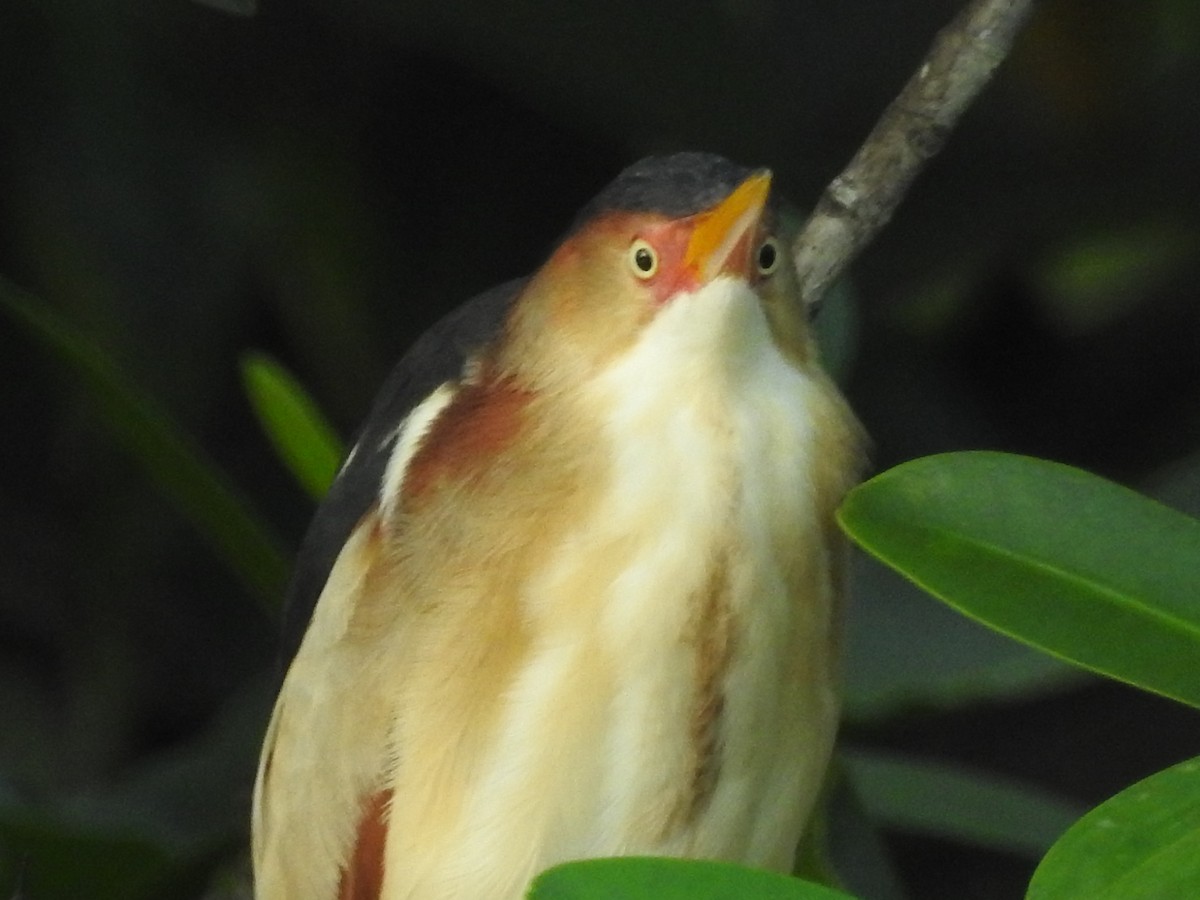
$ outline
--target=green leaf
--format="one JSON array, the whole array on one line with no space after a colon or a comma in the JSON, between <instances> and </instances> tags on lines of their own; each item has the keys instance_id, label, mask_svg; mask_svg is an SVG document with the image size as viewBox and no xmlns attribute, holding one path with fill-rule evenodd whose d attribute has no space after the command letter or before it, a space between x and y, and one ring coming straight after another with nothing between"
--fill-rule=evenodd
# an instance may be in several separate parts
<instances>
[{"instance_id":1,"label":"green leaf","mask_svg":"<svg viewBox=\"0 0 1200 900\"><path fill-rule=\"evenodd\" d=\"M163 886L173 874L177 865L163 849L142 836L97 832L28 811L0 808L0 892L20 884L20 896L43 900L74 900L85 897L91 900L148 900L162 895Z\"/></svg>"},{"instance_id":2,"label":"green leaf","mask_svg":"<svg viewBox=\"0 0 1200 900\"><path fill-rule=\"evenodd\" d=\"M824 826L834 874L834 879L821 879L821 883L828 884L872 900L910 900L897 867L880 831L879 822L869 813L845 763L845 752L840 752L833 758L828 779L830 786L828 799L824 811Z\"/></svg>"},{"instance_id":3,"label":"green leaf","mask_svg":"<svg viewBox=\"0 0 1200 900\"><path fill-rule=\"evenodd\" d=\"M1200 707L1200 522L1110 482L1062 464L999 453L975 452L926 457L891 469L852 491L838 513L843 528L868 551L950 605L997 630L1084 667Z\"/></svg>"},{"instance_id":4,"label":"green leaf","mask_svg":"<svg viewBox=\"0 0 1200 900\"><path fill-rule=\"evenodd\" d=\"M1119 793L1083 817L1052 848L1035 871L1026 897L1030 900L1056 900L1060 898L1087 898L1091 900L1147 900L1194 897L1200 887L1200 756L1159 772Z\"/></svg>"},{"instance_id":5,"label":"green leaf","mask_svg":"<svg viewBox=\"0 0 1200 900\"><path fill-rule=\"evenodd\" d=\"M197 859L218 848L243 841L249 820L250 796L263 733L278 685L273 674L264 673L247 681L228 699L201 732L137 762L113 778L90 785L56 802L53 809L61 816L100 833L142 835L181 859Z\"/></svg>"},{"instance_id":6,"label":"green leaf","mask_svg":"<svg viewBox=\"0 0 1200 900\"><path fill-rule=\"evenodd\" d=\"M847 612L843 697L843 719L854 724L881 722L917 709L956 709L987 701L1023 699L1059 693L1093 680L1095 676L999 634L941 604L929 602L927 594L889 568L862 553L853 557L850 580L855 598Z\"/></svg>"},{"instance_id":7,"label":"green leaf","mask_svg":"<svg viewBox=\"0 0 1200 900\"><path fill-rule=\"evenodd\" d=\"M1189 227L1170 221L1147 221L1104 232L1075 236L1053 252L1045 262L1034 271L1038 294L1065 327L1076 332L1093 331L1131 314L1145 295L1187 272L1194 263L1200 240Z\"/></svg>"},{"instance_id":8,"label":"green leaf","mask_svg":"<svg viewBox=\"0 0 1200 900\"><path fill-rule=\"evenodd\" d=\"M1084 809L1029 785L969 768L865 751L847 751L841 754L856 792L873 820L886 827L1039 858L1079 818Z\"/></svg>"},{"instance_id":9,"label":"green leaf","mask_svg":"<svg viewBox=\"0 0 1200 900\"><path fill-rule=\"evenodd\" d=\"M771 872L743 867L723 862L640 857L622 857L578 861L558 866L543 873L535 879L527 896L533 900L611 900L618 897L624 900L853 900L849 895L830 888Z\"/></svg>"},{"instance_id":10,"label":"green leaf","mask_svg":"<svg viewBox=\"0 0 1200 900\"><path fill-rule=\"evenodd\" d=\"M124 376L105 354L52 309L0 277L0 311L13 319L77 376L89 392L99 419L158 487L273 615L280 607L290 564L273 532L203 450L189 439L167 411Z\"/></svg>"},{"instance_id":11,"label":"green leaf","mask_svg":"<svg viewBox=\"0 0 1200 900\"><path fill-rule=\"evenodd\" d=\"M280 363L265 354L249 352L242 360L242 373L245 389L261 425L282 460L304 489L317 500L323 497L336 475L345 451L341 441L300 384Z\"/></svg>"}]
</instances>

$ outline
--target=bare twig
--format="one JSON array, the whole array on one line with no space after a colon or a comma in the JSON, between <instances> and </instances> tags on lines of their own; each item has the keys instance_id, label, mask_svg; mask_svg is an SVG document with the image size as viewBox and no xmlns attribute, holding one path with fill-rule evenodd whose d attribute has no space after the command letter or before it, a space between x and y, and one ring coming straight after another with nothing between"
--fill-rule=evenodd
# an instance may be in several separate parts
<instances>
[{"instance_id":1,"label":"bare twig","mask_svg":"<svg viewBox=\"0 0 1200 900\"><path fill-rule=\"evenodd\" d=\"M924 61L883 115L846 169L828 185L793 247L803 297L807 304L816 304L831 284L889 220L920 170L940 149L950 131L1008 53L1015 36L1029 14L1033 0L974 0L938 35Z\"/></svg>"}]
</instances>

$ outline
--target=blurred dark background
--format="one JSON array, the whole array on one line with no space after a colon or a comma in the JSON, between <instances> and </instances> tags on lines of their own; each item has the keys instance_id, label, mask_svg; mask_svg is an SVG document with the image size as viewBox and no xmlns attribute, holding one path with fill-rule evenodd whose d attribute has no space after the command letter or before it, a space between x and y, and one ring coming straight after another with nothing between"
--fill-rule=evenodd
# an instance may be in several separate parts
<instances>
[{"instance_id":1,"label":"blurred dark background","mask_svg":"<svg viewBox=\"0 0 1200 900\"><path fill-rule=\"evenodd\" d=\"M25 897L245 897L248 790L271 692L278 598L265 574L256 592L162 487L173 475L130 442L98 370L131 387L144 410L216 469L288 559L314 506L276 459L246 400L238 370L244 352L264 349L294 371L345 438L350 436L390 363L423 328L474 292L534 268L578 207L625 164L646 153L700 147L771 168L802 207L839 171L959 3L955 0L847 3L828 0L485 2L478 0L267 0L253 17L180 0L6 0L0 16L0 491L0 897L23 880ZM1200 6L1192 0L1044 0L1013 55L823 317L828 357L876 441L876 467L945 449L995 448L1051 457L1112 477L1195 514L1200 509ZM861 560L848 677L847 747L874 758L920 759L938 770L1000 778L1033 796L1029 810L1086 808L1153 770L1199 752L1200 720L1182 707L1082 676L982 631ZM859 786L866 819L883 828L874 896L1019 898L1038 853L1010 837L988 841L918 814L946 802L914 780L908 808ZM20 311L43 310L90 348L74 356Z\"/></svg>"}]
</instances>

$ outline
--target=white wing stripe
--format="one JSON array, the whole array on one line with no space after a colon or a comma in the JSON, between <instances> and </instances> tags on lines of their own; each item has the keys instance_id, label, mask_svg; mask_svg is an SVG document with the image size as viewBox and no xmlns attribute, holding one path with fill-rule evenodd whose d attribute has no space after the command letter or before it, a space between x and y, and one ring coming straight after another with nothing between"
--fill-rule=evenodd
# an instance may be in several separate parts
<instances>
[{"instance_id":1,"label":"white wing stripe","mask_svg":"<svg viewBox=\"0 0 1200 900\"><path fill-rule=\"evenodd\" d=\"M407 469L421 442L438 416L449 404L457 392L456 385L447 381L436 389L410 412L401 423L395 434L392 452L387 464L380 488L379 505L382 519L386 522L390 520L400 496Z\"/></svg>"}]
</instances>

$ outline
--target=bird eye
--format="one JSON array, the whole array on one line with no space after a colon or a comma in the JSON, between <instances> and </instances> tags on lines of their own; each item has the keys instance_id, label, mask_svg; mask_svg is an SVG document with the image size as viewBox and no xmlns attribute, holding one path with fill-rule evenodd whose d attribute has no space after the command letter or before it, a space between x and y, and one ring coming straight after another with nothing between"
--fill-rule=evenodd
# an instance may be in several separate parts
<instances>
[{"instance_id":1,"label":"bird eye","mask_svg":"<svg viewBox=\"0 0 1200 900\"><path fill-rule=\"evenodd\" d=\"M756 260L759 274L764 276L772 273L777 268L779 260L779 252L778 243L775 238L767 238L758 249Z\"/></svg>"},{"instance_id":2,"label":"bird eye","mask_svg":"<svg viewBox=\"0 0 1200 900\"><path fill-rule=\"evenodd\" d=\"M647 241L639 239L633 242L630 247L628 257L633 273L636 277L643 280L651 278L658 271L658 258L657 254Z\"/></svg>"}]
</instances>

